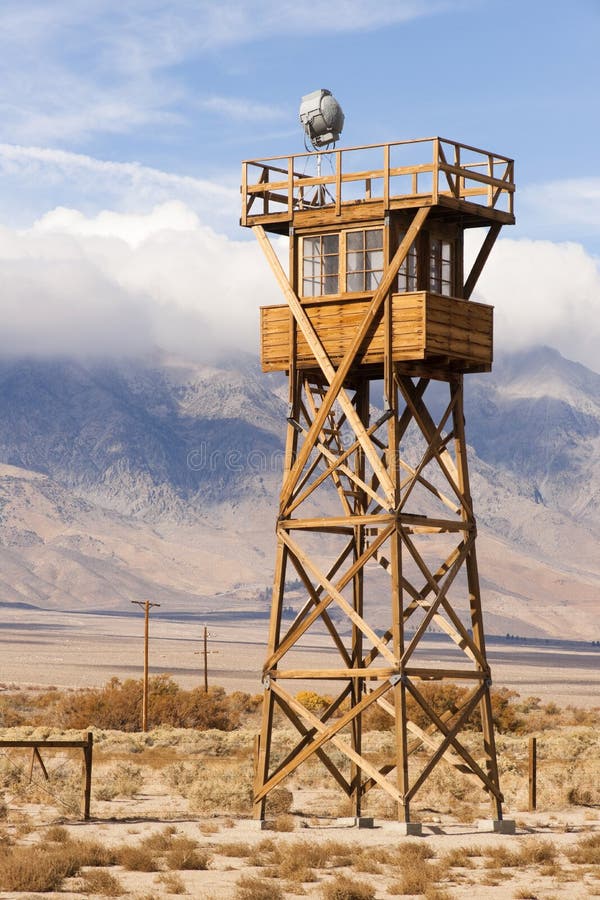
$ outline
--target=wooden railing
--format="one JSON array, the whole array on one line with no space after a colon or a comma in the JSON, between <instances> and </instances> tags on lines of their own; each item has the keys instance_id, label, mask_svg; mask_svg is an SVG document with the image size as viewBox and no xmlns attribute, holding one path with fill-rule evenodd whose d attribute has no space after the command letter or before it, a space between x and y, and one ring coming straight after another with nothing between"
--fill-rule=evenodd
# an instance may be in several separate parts
<instances>
[{"instance_id":1,"label":"wooden railing","mask_svg":"<svg viewBox=\"0 0 600 900\"><path fill-rule=\"evenodd\" d=\"M93 733L88 731L83 740L53 739L49 740L45 739L14 740L6 739L0 739L0 748L31 748L32 752L29 777L31 782L34 763L37 761L46 780L49 778L47 770L40 753L40 749L79 749L83 750L82 767L83 780L82 785L82 810L85 821L90 819L93 755Z\"/></svg>"},{"instance_id":2,"label":"wooden railing","mask_svg":"<svg viewBox=\"0 0 600 900\"><path fill-rule=\"evenodd\" d=\"M514 164L512 159L440 137L430 138L264 159L244 161L242 171L242 225L252 224L251 219L266 217L280 220L291 219L296 211L319 207L333 207L339 215L344 204L375 201L382 202L386 210L394 200L418 201L426 199L438 204L441 197L470 202L489 209L501 210L513 216Z\"/></svg>"}]
</instances>

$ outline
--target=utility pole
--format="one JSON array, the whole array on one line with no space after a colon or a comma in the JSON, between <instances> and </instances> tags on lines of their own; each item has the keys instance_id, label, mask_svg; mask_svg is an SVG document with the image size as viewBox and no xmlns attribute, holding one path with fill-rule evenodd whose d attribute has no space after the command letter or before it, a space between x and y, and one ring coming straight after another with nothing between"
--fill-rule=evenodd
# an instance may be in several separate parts
<instances>
[{"instance_id":1,"label":"utility pole","mask_svg":"<svg viewBox=\"0 0 600 900\"><path fill-rule=\"evenodd\" d=\"M148 655L149 633L149 611L151 607L159 607L161 604L150 602L149 600L143 601L134 601L131 602L143 608L145 613L144 648L144 664L143 687L142 722L142 731L147 733L148 727L148 683L149 679L148 670Z\"/></svg>"},{"instance_id":2,"label":"utility pole","mask_svg":"<svg viewBox=\"0 0 600 900\"><path fill-rule=\"evenodd\" d=\"M217 654L221 651L215 650L208 650L208 640L209 634L206 623L203 626L203 648L201 652L203 657L204 683L204 692L208 694L208 654Z\"/></svg>"}]
</instances>

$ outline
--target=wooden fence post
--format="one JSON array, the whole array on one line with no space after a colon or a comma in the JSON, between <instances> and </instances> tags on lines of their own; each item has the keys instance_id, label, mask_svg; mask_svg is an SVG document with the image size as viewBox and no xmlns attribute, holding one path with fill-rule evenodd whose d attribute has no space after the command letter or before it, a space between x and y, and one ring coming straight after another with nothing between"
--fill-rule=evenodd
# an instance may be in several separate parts
<instances>
[{"instance_id":1,"label":"wooden fence post","mask_svg":"<svg viewBox=\"0 0 600 900\"><path fill-rule=\"evenodd\" d=\"M537 810L537 741L536 737L530 736L529 741L529 812Z\"/></svg>"},{"instance_id":2,"label":"wooden fence post","mask_svg":"<svg viewBox=\"0 0 600 900\"><path fill-rule=\"evenodd\" d=\"M83 794L83 805L84 819L89 821L90 815L91 792L92 778L93 742L93 733L88 731L83 748L83 773L84 777Z\"/></svg>"}]
</instances>

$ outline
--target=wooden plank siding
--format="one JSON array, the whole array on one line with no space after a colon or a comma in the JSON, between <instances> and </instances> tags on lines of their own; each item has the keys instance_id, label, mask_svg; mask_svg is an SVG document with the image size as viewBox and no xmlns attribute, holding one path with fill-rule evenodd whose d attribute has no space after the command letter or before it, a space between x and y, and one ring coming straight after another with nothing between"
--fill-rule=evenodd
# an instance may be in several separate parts
<instances>
[{"instance_id":1,"label":"wooden plank siding","mask_svg":"<svg viewBox=\"0 0 600 900\"><path fill-rule=\"evenodd\" d=\"M394 362L423 360L433 357L444 357L463 365L466 372L473 366L491 368L493 333L493 307L483 304L422 291L409 293L394 294L392 298L392 349ZM342 360L368 308L369 298L302 304L333 365L338 365ZM290 358L290 311L288 305L261 307L261 363L264 371L288 370ZM360 366L384 365L385 333L382 316L369 329L357 359ZM317 363L302 333L298 331L296 356L298 368L314 368Z\"/></svg>"}]
</instances>

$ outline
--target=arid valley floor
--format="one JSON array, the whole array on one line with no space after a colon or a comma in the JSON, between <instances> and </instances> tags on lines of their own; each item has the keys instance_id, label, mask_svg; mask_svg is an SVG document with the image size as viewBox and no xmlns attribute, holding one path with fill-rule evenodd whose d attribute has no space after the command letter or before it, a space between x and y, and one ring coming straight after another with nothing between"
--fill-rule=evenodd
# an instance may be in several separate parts
<instances>
[{"instance_id":1,"label":"arid valley floor","mask_svg":"<svg viewBox=\"0 0 600 900\"><path fill-rule=\"evenodd\" d=\"M423 838L401 837L386 799L374 800L365 813L374 817L374 828L351 827L345 799L313 764L290 779L289 790L267 811L267 830L259 831L250 817L249 793L256 718L231 732L199 731L150 726L148 735L94 729L94 774L91 821L82 822L79 811L79 759L73 756L43 754L51 779L46 783L37 764L29 783L30 751L2 750L3 803L0 827L5 864L14 866L18 849L24 870L39 853L78 860L53 891L32 880L28 889L0 891L0 897L95 897L124 895L141 900L186 894L191 897L266 900L307 895L331 900L406 897L565 900L600 895L600 745L598 735L599 655L596 649L488 641L495 685L539 698L538 706L557 718L538 731L539 772L537 812L527 812L527 734L501 734L498 743L507 817L516 820L516 835L500 835L480 830L479 820L489 825L489 808L442 769L414 813L423 826ZM35 610L1 611L2 694L17 689L97 687L115 676L122 680L142 675L143 616L88 615ZM227 689L259 694L266 620L209 622L209 682ZM201 623L153 618L150 629L150 665L152 673L168 673L187 690L203 683ZM60 737L60 728L0 728L2 738ZM307 662L330 652L325 636L316 635L304 652ZM375 760L387 738L384 732L371 732L366 739ZM555 711L572 706L582 711L567 718ZM286 748L291 737L284 729L275 736Z\"/></svg>"}]
</instances>

